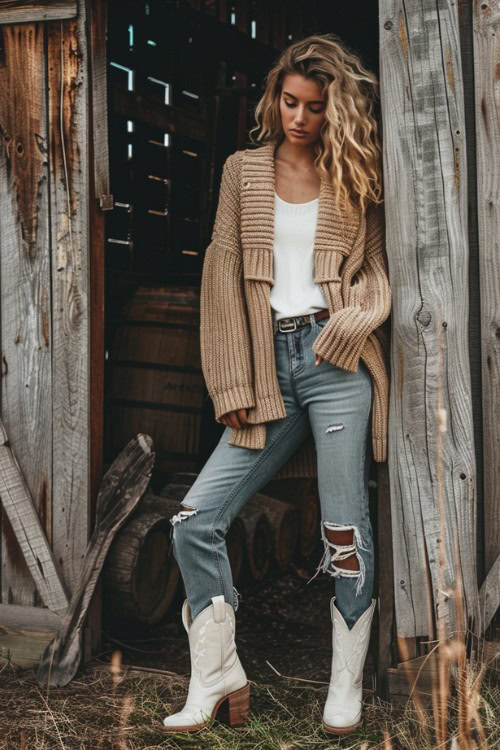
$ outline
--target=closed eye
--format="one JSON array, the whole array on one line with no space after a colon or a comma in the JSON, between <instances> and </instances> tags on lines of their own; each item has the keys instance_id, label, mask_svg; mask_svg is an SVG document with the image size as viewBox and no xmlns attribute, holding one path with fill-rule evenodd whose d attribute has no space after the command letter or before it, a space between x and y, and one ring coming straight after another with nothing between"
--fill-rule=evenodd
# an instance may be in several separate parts
<instances>
[{"instance_id":1,"label":"closed eye","mask_svg":"<svg viewBox=\"0 0 500 750\"><path fill-rule=\"evenodd\" d=\"M296 105L294 103L288 102L285 101L285 105L289 108L294 108ZM323 110L323 108L317 109L310 108L310 111L314 113L321 113Z\"/></svg>"}]
</instances>

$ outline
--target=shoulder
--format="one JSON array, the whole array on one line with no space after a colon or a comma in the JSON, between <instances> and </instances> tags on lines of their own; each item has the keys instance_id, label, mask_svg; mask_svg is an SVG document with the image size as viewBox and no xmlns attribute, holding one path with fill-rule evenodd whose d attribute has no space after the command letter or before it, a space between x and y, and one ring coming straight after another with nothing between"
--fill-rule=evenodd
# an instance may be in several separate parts
<instances>
[{"instance_id":1,"label":"shoulder","mask_svg":"<svg viewBox=\"0 0 500 750\"><path fill-rule=\"evenodd\" d=\"M224 164L224 169L228 169L230 171L240 171L244 162L252 162L267 156L269 152L269 145L266 144L255 147L238 150L228 156Z\"/></svg>"},{"instance_id":2,"label":"shoulder","mask_svg":"<svg viewBox=\"0 0 500 750\"><path fill-rule=\"evenodd\" d=\"M239 187L241 184L243 170L260 158L266 151L265 147L261 146L252 148L238 150L228 156L223 165L221 185L221 191L229 190L235 193L239 192Z\"/></svg>"}]
</instances>

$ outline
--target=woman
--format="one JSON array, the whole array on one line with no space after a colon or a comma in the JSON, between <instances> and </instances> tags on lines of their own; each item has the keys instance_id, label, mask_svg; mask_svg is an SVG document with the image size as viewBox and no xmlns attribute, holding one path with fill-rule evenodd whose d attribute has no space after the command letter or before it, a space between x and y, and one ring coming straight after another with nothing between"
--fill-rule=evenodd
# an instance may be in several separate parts
<instances>
[{"instance_id":1,"label":"woman","mask_svg":"<svg viewBox=\"0 0 500 750\"><path fill-rule=\"evenodd\" d=\"M361 722L362 676L376 599L372 599L374 555L368 504L368 476L370 460L385 461L388 380L379 327L390 313L391 301L380 204L380 147L371 103L378 81L334 35L313 35L288 47L268 75L264 93L256 109L258 147L235 152L225 161L214 231L204 262L201 293L201 350L203 371L218 421L227 426L219 443L183 501L183 509L171 519L173 550L181 570L187 597L181 612L190 643L191 679L184 709L163 719L162 730L190 732L206 726L226 701L232 726L245 721L249 706L249 684L237 653L234 636L238 593L233 585L224 536L240 510L282 467L302 455L312 430L322 516L321 530L325 553L318 567L337 579L330 607L333 651L331 679L323 714L323 729L332 734L350 733Z\"/></svg>"}]
</instances>

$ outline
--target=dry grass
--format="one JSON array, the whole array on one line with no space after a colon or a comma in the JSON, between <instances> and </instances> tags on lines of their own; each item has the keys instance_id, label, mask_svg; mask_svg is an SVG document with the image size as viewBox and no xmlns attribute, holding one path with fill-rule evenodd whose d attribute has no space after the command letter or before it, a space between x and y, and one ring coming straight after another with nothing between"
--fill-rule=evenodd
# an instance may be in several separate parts
<instances>
[{"instance_id":1,"label":"dry grass","mask_svg":"<svg viewBox=\"0 0 500 750\"><path fill-rule=\"evenodd\" d=\"M313 750L334 745L343 749L370 750L374 749L435 750L446 747L454 750L500 748L500 682L497 671L467 662L457 685L450 684L443 715L435 713L416 696L403 707L395 707L371 697L366 699L363 725L354 734L338 740L324 734L321 728L321 716L326 693L326 686L274 675L270 679L253 682L250 719L247 725L233 730L219 720L200 732L190 735L166 735L156 730L155 723L183 705L189 679L172 673L158 674L122 671L120 664L121 652L115 652L111 665L98 669L88 668L65 688L42 690L36 682L34 670L17 673L7 666L0 675L0 750L128 750L162 748L226 748L230 750ZM461 657L460 650L450 658Z\"/></svg>"}]
</instances>

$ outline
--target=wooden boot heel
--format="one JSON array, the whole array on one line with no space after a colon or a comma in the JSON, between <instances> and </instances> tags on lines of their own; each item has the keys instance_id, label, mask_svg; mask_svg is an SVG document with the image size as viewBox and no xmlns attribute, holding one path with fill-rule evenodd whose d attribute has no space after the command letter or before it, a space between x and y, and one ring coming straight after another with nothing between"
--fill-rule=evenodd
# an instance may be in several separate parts
<instances>
[{"instance_id":1,"label":"wooden boot heel","mask_svg":"<svg viewBox=\"0 0 500 750\"><path fill-rule=\"evenodd\" d=\"M228 722L230 726L236 726L241 725L247 722L248 718L250 695L250 684L247 685L231 694L227 697L227 701L229 713Z\"/></svg>"}]
</instances>

